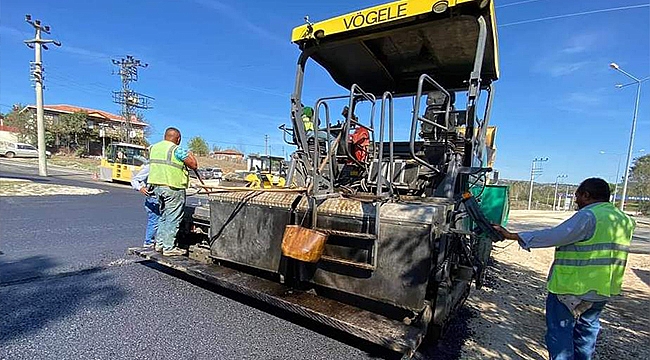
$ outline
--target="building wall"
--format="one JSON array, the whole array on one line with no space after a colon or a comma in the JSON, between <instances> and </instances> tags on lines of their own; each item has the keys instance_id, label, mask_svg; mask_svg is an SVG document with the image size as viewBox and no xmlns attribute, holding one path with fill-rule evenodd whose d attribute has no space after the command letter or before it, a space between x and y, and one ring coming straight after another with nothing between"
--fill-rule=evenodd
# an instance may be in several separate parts
<instances>
[{"instance_id":1,"label":"building wall","mask_svg":"<svg viewBox=\"0 0 650 360\"><path fill-rule=\"evenodd\" d=\"M0 130L0 141L14 142L18 142L18 138L16 134L12 132Z\"/></svg>"},{"instance_id":2,"label":"building wall","mask_svg":"<svg viewBox=\"0 0 650 360\"><path fill-rule=\"evenodd\" d=\"M218 160L225 160L235 162L243 162L244 158L243 159L243 154L214 154L210 157L212 157Z\"/></svg>"}]
</instances>

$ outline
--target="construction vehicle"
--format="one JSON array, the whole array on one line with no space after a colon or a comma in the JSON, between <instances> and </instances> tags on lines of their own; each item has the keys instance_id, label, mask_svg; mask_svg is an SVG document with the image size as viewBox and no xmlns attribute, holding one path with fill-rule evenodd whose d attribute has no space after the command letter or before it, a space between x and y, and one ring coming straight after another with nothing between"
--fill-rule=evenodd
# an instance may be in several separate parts
<instances>
[{"instance_id":1,"label":"construction vehicle","mask_svg":"<svg viewBox=\"0 0 650 360\"><path fill-rule=\"evenodd\" d=\"M99 176L100 180L111 182L130 182L132 177L139 172L142 166L148 157L148 150L143 146L126 143L112 143L107 146L105 156L102 157L99 168Z\"/></svg>"},{"instance_id":2,"label":"construction vehicle","mask_svg":"<svg viewBox=\"0 0 650 360\"><path fill-rule=\"evenodd\" d=\"M472 281L480 286L493 241L503 240L489 224L503 222L507 214L507 191L491 192L489 181L488 148L495 149L494 143L486 144L494 82L498 77L497 35L493 2L488 0L402 0L358 11L316 23L309 22L292 30L292 40L301 50L291 102L291 124L281 126L286 142L295 146L289 165L286 188L216 192L209 195L209 206L197 206L188 217L186 244L190 247L188 257L164 257L153 251L135 247L129 251L161 264L297 314L411 357L428 332L432 339L441 332L468 295ZM321 66L346 93L320 98L314 102L313 131L302 123L306 64L311 60ZM501 207L492 210L489 221L481 209L480 199L489 193L500 200ZM330 114L337 100L345 105L344 118L335 124ZM394 134L400 129L408 129L406 141L396 141ZM465 109L458 109L456 99L465 99Z\"/></svg>"},{"instance_id":3,"label":"construction vehicle","mask_svg":"<svg viewBox=\"0 0 650 360\"><path fill-rule=\"evenodd\" d=\"M253 188L263 188L284 187L286 184L286 169L285 160L283 157L267 155L250 154L247 159L247 165L249 173L245 178L248 182L247 186Z\"/></svg>"}]
</instances>

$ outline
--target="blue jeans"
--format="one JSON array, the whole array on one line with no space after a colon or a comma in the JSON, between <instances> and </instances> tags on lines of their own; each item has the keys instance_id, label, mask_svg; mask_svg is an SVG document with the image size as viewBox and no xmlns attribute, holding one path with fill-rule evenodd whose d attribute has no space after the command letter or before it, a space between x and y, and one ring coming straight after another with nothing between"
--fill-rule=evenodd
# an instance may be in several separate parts
<instances>
[{"instance_id":1,"label":"blue jeans","mask_svg":"<svg viewBox=\"0 0 650 360\"><path fill-rule=\"evenodd\" d=\"M185 198L185 189L174 189L164 186L155 186L154 191L160 202L160 217L158 225L157 238L157 247L162 244L163 250L170 250L176 246L176 238L184 212Z\"/></svg>"},{"instance_id":2,"label":"blue jeans","mask_svg":"<svg viewBox=\"0 0 650 360\"><path fill-rule=\"evenodd\" d=\"M547 332L545 338L549 355L551 360L588 360L592 359L596 344L597 337L600 330L599 316L604 307L606 302L597 302L593 303L592 307L583 313L576 319L571 312L558 298L555 294L549 293L547 297L546 306L546 314Z\"/></svg>"},{"instance_id":3,"label":"blue jeans","mask_svg":"<svg viewBox=\"0 0 650 360\"><path fill-rule=\"evenodd\" d=\"M155 243L156 235L157 230L160 216L160 210L158 198L154 196L150 196L145 198L144 207L146 211L147 215L147 224L145 236L144 245L150 245Z\"/></svg>"}]
</instances>

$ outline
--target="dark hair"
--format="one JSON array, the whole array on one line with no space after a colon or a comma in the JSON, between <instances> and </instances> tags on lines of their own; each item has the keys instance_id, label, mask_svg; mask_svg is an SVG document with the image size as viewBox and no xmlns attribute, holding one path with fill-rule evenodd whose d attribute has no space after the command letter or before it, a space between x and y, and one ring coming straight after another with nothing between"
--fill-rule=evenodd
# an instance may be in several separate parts
<instances>
[{"instance_id":1,"label":"dark hair","mask_svg":"<svg viewBox=\"0 0 650 360\"><path fill-rule=\"evenodd\" d=\"M180 136L180 130L174 127L168 127L165 131L165 138L166 138L172 134L173 133L179 134L177 135Z\"/></svg>"},{"instance_id":2,"label":"dark hair","mask_svg":"<svg viewBox=\"0 0 650 360\"><path fill-rule=\"evenodd\" d=\"M604 180L600 178L588 178L581 183L578 188L576 192L583 194L588 193L592 199L599 201L609 201L611 193L609 184Z\"/></svg>"}]
</instances>

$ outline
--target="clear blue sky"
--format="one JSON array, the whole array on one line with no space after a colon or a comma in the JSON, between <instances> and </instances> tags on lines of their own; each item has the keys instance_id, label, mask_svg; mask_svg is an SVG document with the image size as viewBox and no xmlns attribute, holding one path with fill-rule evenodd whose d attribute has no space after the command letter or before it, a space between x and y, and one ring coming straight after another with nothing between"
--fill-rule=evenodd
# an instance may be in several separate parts
<instances>
[{"instance_id":1,"label":"clear blue sky","mask_svg":"<svg viewBox=\"0 0 650 360\"><path fill-rule=\"evenodd\" d=\"M273 153L282 154L282 138L277 126L289 119L289 93L292 89L298 49L289 42L291 28L302 23L305 14L315 21L380 3L366 0L335 0L316 2L279 1L171 0L108 1L64 0L57 1L3 0L0 6L0 110L5 111L14 103L34 103L34 94L29 78L29 63L34 53L21 42L33 35L31 27L24 22L24 15L28 13L52 26L52 37L62 41L63 46L46 52L44 58L46 69L45 104L74 104L119 113L119 107L112 103L111 91L119 89L119 80L109 59L131 54L150 64L140 75L140 82L133 84L136 90L155 97L154 108L144 114L153 127L155 141L167 126L175 125L182 130L185 139L199 134L212 144L243 147L247 152L264 151L264 134L269 134ZM501 64L501 78L496 84L496 97L492 123L499 127L497 141L497 166L504 178L524 179L528 176L531 159L538 156L550 157L540 181L553 182L558 173L567 173L574 184L587 176L601 176L613 181L618 157L599 154L601 150L611 153L624 153L627 147L634 103L634 88L616 89L615 84L628 81L621 75L607 67L612 60L639 77L650 76L650 9L646 7L525 23L521 21L630 5L648 4L647 0L587 1L541 0L497 0ZM635 149L650 151L650 85L649 81L643 89ZM312 65L308 70L306 99L343 92L321 71ZM407 131L405 120L401 126L401 135Z\"/></svg>"}]
</instances>

